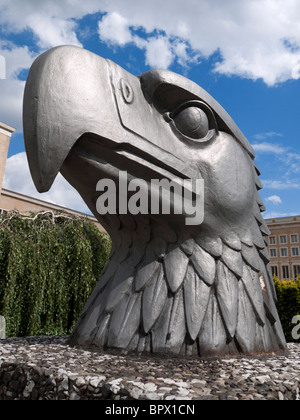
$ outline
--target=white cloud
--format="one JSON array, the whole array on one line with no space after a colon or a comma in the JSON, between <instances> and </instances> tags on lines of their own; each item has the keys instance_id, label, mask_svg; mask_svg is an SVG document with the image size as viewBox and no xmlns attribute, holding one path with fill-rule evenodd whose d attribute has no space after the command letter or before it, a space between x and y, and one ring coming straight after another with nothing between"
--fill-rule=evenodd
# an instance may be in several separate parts
<instances>
[{"instance_id":1,"label":"white cloud","mask_svg":"<svg viewBox=\"0 0 300 420\"><path fill-rule=\"evenodd\" d=\"M130 26L141 26L148 32L156 30L165 32L166 36L170 39L178 37L189 43L193 49L200 52L202 56L208 57L217 52L221 57L215 66L215 72L229 75L237 75L255 80L261 77L269 86L300 76L300 36L299 25L300 5L297 0L261 0L257 1L249 0L240 1L232 0L197 0L186 0L183 5L181 0L163 1L155 0L145 3L134 1L116 0L106 4L105 11L110 12L117 12L125 18Z\"/></svg>"},{"instance_id":2,"label":"white cloud","mask_svg":"<svg viewBox=\"0 0 300 420\"><path fill-rule=\"evenodd\" d=\"M271 219L283 217L288 217L295 216L295 213L293 212L279 212L273 211L271 212L267 212L263 214L264 219Z\"/></svg>"},{"instance_id":3,"label":"white cloud","mask_svg":"<svg viewBox=\"0 0 300 420\"><path fill-rule=\"evenodd\" d=\"M17 46L10 42L0 41L0 54L5 58L6 72L6 79L0 80L0 120L16 128L19 132L22 131L22 115L23 93L24 92L25 82L18 80L18 74L24 69L28 69L31 65L35 57L34 53L30 52L27 46L21 47Z\"/></svg>"},{"instance_id":4,"label":"white cloud","mask_svg":"<svg viewBox=\"0 0 300 420\"><path fill-rule=\"evenodd\" d=\"M58 175L50 191L43 194L38 193L33 183L30 173L27 160L26 153L20 153L11 157L7 161L3 185L3 188L17 192L62 206L86 213L90 213L90 212L80 196L74 188L63 178L61 174Z\"/></svg>"},{"instance_id":5,"label":"white cloud","mask_svg":"<svg viewBox=\"0 0 300 420\"><path fill-rule=\"evenodd\" d=\"M285 181L279 180L262 180L263 187L266 189L285 190L299 190L300 188L300 182L296 181L289 180Z\"/></svg>"},{"instance_id":6,"label":"white cloud","mask_svg":"<svg viewBox=\"0 0 300 420\"><path fill-rule=\"evenodd\" d=\"M127 20L123 17L117 13L113 12L113 13L107 15L103 17L103 19L98 22L98 29L99 35L101 40L109 43L116 44L122 46L128 43L132 42L133 38L129 29L129 24Z\"/></svg>"},{"instance_id":7,"label":"white cloud","mask_svg":"<svg viewBox=\"0 0 300 420\"><path fill-rule=\"evenodd\" d=\"M174 55L168 38L163 36L159 36L158 38L152 37L148 41L146 47L146 64L152 67L162 68L164 69L169 67L172 63L174 59Z\"/></svg>"},{"instance_id":8,"label":"white cloud","mask_svg":"<svg viewBox=\"0 0 300 420\"><path fill-rule=\"evenodd\" d=\"M35 34L38 38L38 44L41 48L45 49L50 48L54 46L67 44L82 47L82 44L78 41L77 36L75 31L76 25L75 21L65 20L61 19L57 17L52 17L50 20L48 16L42 16L37 13L29 16L27 20L27 25L33 30Z\"/></svg>"},{"instance_id":9,"label":"white cloud","mask_svg":"<svg viewBox=\"0 0 300 420\"><path fill-rule=\"evenodd\" d=\"M271 131L269 132L268 132L256 134L252 137L255 138L257 140L264 140L268 138L281 137L283 137L283 134L277 132Z\"/></svg>"},{"instance_id":10,"label":"white cloud","mask_svg":"<svg viewBox=\"0 0 300 420\"><path fill-rule=\"evenodd\" d=\"M266 197L266 201L271 202L273 204L277 205L282 204L282 202L281 198L277 195L272 195L274 196L271 196L267 198Z\"/></svg>"},{"instance_id":11,"label":"white cloud","mask_svg":"<svg viewBox=\"0 0 300 420\"><path fill-rule=\"evenodd\" d=\"M13 0L9 2L5 0L0 0L0 23L8 30L16 32L21 32L27 29L31 29L37 38L38 45L42 48L50 48L58 45L69 44L80 46L81 44L78 39L76 33L76 25L74 18L80 18L87 14L98 12L101 8L100 2L96 0L86 0L83 2L80 0L45 0L41 1L37 0Z\"/></svg>"},{"instance_id":12,"label":"white cloud","mask_svg":"<svg viewBox=\"0 0 300 420\"><path fill-rule=\"evenodd\" d=\"M23 93L25 84L26 83L18 80L0 80L0 120L11 126L15 128L20 132L22 131L22 115Z\"/></svg>"},{"instance_id":13,"label":"white cloud","mask_svg":"<svg viewBox=\"0 0 300 420\"><path fill-rule=\"evenodd\" d=\"M235 75L256 80L261 78L269 87L292 78L299 79L300 72L300 2L296 0L196 0L172 0L144 2L137 0L72 0L43 0L14 0L9 2L0 0L0 24L7 29L12 29L20 32L29 27L37 38L38 45L42 48L48 48L60 44L68 44L81 45L78 39L75 19L79 19L88 14L98 12L109 13L100 21L99 30L101 37L104 41L123 46L132 41L140 48L143 42L136 37L136 28L143 28L147 42L144 46L147 63L166 67L176 60L182 65L187 64L197 55L206 58L217 52L219 58L214 67L214 72L229 75ZM165 57L157 52L160 44ZM183 49L186 44L191 48Z\"/></svg>"},{"instance_id":14,"label":"white cloud","mask_svg":"<svg viewBox=\"0 0 300 420\"><path fill-rule=\"evenodd\" d=\"M252 145L255 152L266 153L271 153L279 155L285 154L288 152L289 148L284 147L277 144L267 143L268 142L264 142L262 143L254 144Z\"/></svg>"}]
</instances>

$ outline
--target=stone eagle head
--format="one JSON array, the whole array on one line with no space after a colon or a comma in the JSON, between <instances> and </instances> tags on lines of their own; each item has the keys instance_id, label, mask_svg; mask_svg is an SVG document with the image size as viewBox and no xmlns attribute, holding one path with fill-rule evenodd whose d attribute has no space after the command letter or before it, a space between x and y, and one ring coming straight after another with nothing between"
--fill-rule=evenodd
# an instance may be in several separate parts
<instances>
[{"instance_id":1,"label":"stone eagle head","mask_svg":"<svg viewBox=\"0 0 300 420\"><path fill-rule=\"evenodd\" d=\"M80 48L65 46L52 49L39 57L32 66L26 85L24 100L24 134L31 175L40 193L49 189L59 171L78 191L90 209L110 234L113 245L109 261L76 326L70 340L75 345L92 345L102 349L120 349L128 351L208 356L214 355L266 353L285 349L286 345L275 304L276 297L265 239L269 232L260 212L265 209L258 193L261 185L251 145L224 109L201 87L182 76L165 70L151 70L137 77L112 62ZM120 173L128 173L128 181L141 178L148 186L153 179L200 180L204 182L203 220L197 225L188 225L183 214L157 212L125 213L117 206L115 214L99 214L96 207L99 196L96 186L101 178L115 181L115 194L121 194Z\"/></svg>"}]
</instances>

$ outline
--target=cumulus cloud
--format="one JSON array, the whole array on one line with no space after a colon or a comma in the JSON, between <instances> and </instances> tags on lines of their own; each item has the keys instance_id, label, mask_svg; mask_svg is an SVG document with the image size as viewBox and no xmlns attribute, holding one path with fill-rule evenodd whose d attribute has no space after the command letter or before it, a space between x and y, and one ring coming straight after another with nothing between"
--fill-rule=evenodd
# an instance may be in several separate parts
<instances>
[{"instance_id":1,"label":"cumulus cloud","mask_svg":"<svg viewBox=\"0 0 300 420\"><path fill-rule=\"evenodd\" d=\"M266 200L267 201L272 203L273 204L277 205L282 204L282 202L281 198L277 195L272 195L274 196L267 197Z\"/></svg>"},{"instance_id":2,"label":"cumulus cloud","mask_svg":"<svg viewBox=\"0 0 300 420\"><path fill-rule=\"evenodd\" d=\"M83 17L84 15L97 12L101 9L101 1L93 0L86 0L83 2L79 0L45 0L41 1L37 0L12 0L8 2L5 0L0 0L0 23L6 30L20 33L26 29L30 29L34 34L40 47L45 49L64 44L69 44L81 46L76 34L76 23L74 19Z\"/></svg>"},{"instance_id":3,"label":"cumulus cloud","mask_svg":"<svg viewBox=\"0 0 300 420\"><path fill-rule=\"evenodd\" d=\"M170 43L167 37L160 36L157 38L153 37L149 39L146 45L146 64L150 66L150 67L167 68L171 65L174 59L174 55L171 48Z\"/></svg>"},{"instance_id":4,"label":"cumulus cloud","mask_svg":"<svg viewBox=\"0 0 300 420\"><path fill-rule=\"evenodd\" d=\"M34 14L29 16L27 20L28 26L33 30L35 34L38 38L38 45L43 49L50 48L54 46L67 44L82 47L82 45L77 38L76 31L75 33L76 23L73 21L61 19L57 17L52 17L50 20L48 16L42 16L38 14Z\"/></svg>"},{"instance_id":5,"label":"cumulus cloud","mask_svg":"<svg viewBox=\"0 0 300 420\"><path fill-rule=\"evenodd\" d=\"M297 0L262 0L258 1L246 0L239 2L232 0L223 1L219 0L186 0L183 5L180 0L164 1L154 0L142 4L136 0L126 1L116 0L109 3L103 3L103 9L109 13L117 13L127 21L128 27L143 27L148 34L155 30L164 32L169 39L180 38L189 44L194 51L198 51L202 56L207 58L217 52L220 58L215 64L214 71L228 76L235 75L256 80L261 78L269 87L292 78L296 79L300 78L300 34L299 29L300 5Z\"/></svg>"},{"instance_id":6,"label":"cumulus cloud","mask_svg":"<svg viewBox=\"0 0 300 420\"><path fill-rule=\"evenodd\" d=\"M276 144L272 143L265 142L261 143L257 143L252 145L255 152L266 153L271 153L279 155L285 154L288 152L289 148Z\"/></svg>"},{"instance_id":7,"label":"cumulus cloud","mask_svg":"<svg viewBox=\"0 0 300 420\"><path fill-rule=\"evenodd\" d=\"M179 0L153 0L149 2L142 2L138 0L87 0L83 2L79 0L46 0L42 2L37 0L13 0L9 2L0 0L0 23L7 30L22 31L29 28L35 34L39 48L48 48L60 44L80 45L76 20L88 14L99 12L107 14L99 21L99 34L102 40L108 43L123 46L131 42L145 50L145 61L150 65L170 66L176 59L182 66L194 60L196 56L205 59L217 53L218 60L214 60L213 71L230 76L234 75L255 80L262 79L267 85L272 86L290 79L300 79L300 33L299 29L300 11L300 4L298 0L245 0L238 2L234 0L187 0L183 3ZM135 34L137 29L142 29L144 33L143 39Z\"/></svg>"},{"instance_id":8,"label":"cumulus cloud","mask_svg":"<svg viewBox=\"0 0 300 420\"><path fill-rule=\"evenodd\" d=\"M295 216L295 213L291 212L281 212L271 211L273 212L268 212L264 213L264 218L267 219L271 219L283 217L288 217Z\"/></svg>"},{"instance_id":9,"label":"cumulus cloud","mask_svg":"<svg viewBox=\"0 0 300 420\"><path fill-rule=\"evenodd\" d=\"M107 15L103 17L103 19L98 22L98 30L101 40L105 41L114 45L122 46L133 41L132 35L129 29L129 23L127 19L117 13L113 12L113 13Z\"/></svg>"},{"instance_id":10,"label":"cumulus cloud","mask_svg":"<svg viewBox=\"0 0 300 420\"><path fill-rule=\"evenodd\" d=\"M136 34L137 27L131 27L129 20L118 13L114 12L105 15L98 23L98 32L100 40L109 44L122 47L130 43L135 45L136 47L145 51L145 64L151 67L161 68L165 69L170 67L176 58L178 63L184 67L189 63L195 61L194 57L190 57L187 52L188 46L185 42L181 42L177 39L170 39L168 36L159 34L154 36L150 36L143 38Z\"/></svg>"},{"instance_id":11,"label":"cumulus cloud","mask_svg":"<svg viewBox=\"0 0 300 420\"><path fill-rule=\"evenodd\" d=\"M76 190L63 178L61 174L58 175L50 191L42 194L38 193L33 183L30 173L26 155L25 153L20 153L11 157L7 160L6 169L3 184L3 188L10 190L45 201L86 213L91 213Z\"/></svg>"},{"instance_id":12,"label":"cumulus cloud","mask_svg":"<svg viewBox=\"0 0 300 420\"><path fill-rule=\"evenodd\" d=\"M283 134L277 132L271 131L270 132L260 133L254 135L253 138L257 140L264 140L268 138L281 137L283 137Z\"/></svg>"},{"instance_id":13,"label":"cumulus cloud","mask_svg":"<svg viewBox=\"0 0 300 420\"><path fill-rule=\"evenodd\" d=\"M28 69L31 65L36 55L32 52L30 52L27 46L21 47L17 46L10 42L6 42L0 41L0 54L5 60L5 79L0 80L0 116L1 120L14 127L20 132L22 131L22 114L23 92L26 83L18 79L19 73L24 69Z\"/></svg>"},{"instance_id":14,"label":"cumulus cloud","mask_svg":"<svg viewBox=\"0 0 300 420\"><path fill-rule=\"evenodd\" d=\"M300 182L296 181L289 180L285 181L283 180L269 180L265 179L267 180L262 180L263 187L266 189L285 190L299 190L300 188Z\"/></svg>"}]
</instances>

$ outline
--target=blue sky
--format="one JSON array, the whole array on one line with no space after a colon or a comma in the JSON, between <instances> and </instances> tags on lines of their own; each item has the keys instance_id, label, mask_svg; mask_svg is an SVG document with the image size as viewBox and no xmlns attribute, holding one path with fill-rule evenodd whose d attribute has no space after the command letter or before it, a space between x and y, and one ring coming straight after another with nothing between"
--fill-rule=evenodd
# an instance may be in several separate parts
<instances>
[{"instance_id":1,"label":"blue sky","mask_svg":"<svg viewBox=\"0 0 300 420\"><path fill-rule=\"evenodd\" d=\"M59 176L50 192L42 195L37 193L31 181L26 160L22 130L22 99L26 77L33 60L44 51L58 45L70 44L80 46L115 62L137 76L151 68L167 68L191 79L209 92L229 113L254 147L256 154L256 162L262 173L261 179L264 187L261 194L267 208L265 217L273 217L300 214L300 58L300 0L167 0L162 1L124 0L59 0L0 0L0 54L6 59L6 80L0 80L0 120L15 127L17 131L12 138L4 183L3 187L83 211L87 210L77 193Z\"/></svg>"}]
</instances>

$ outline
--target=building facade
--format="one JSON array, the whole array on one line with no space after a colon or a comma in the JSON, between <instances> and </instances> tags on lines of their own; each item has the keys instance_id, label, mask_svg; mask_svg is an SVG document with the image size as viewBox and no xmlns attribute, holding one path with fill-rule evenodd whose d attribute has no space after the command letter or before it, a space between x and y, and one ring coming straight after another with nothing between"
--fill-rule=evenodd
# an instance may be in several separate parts
<instances>
[{"instance_id":1,"label":"building facade","mask_svg":"<svg viewBox=\"0 0 300 420\"><path fill-rule=\"evenodd\" d=\"M297 279L300 274L300 216L295 216L291 217L287 217L271 219L266 220L268 226L272 234L268 238L268 248L271 260L272 274L281 279Z\"/></svg>"},{"instance_id":2,"label":"building facade","mask_svg":"<svg viewBox=\"0 0 300 420\"><path fill-rule=\"evenodd\" d=\"M7 157L10 141L12 135L15 131L15 129L1 122L0 123L0 195L1 197L1 193L4 176Z\"/></svg>"}]
</instances>

